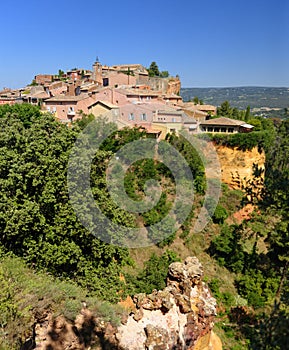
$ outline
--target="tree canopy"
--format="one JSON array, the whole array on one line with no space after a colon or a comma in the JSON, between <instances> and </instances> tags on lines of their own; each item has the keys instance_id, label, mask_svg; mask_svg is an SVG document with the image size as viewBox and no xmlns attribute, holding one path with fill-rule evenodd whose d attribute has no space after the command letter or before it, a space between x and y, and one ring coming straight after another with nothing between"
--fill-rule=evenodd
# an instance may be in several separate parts
<instances>
[{"instance_id":1,"label":"tree canopy","mask_svg":"<svg viewBox=\"0 0 289 350\"><path fill-rule=\"evenodd\" d=\"M1 244L8 250L22 257L30 264L40 269L45 269L58 276L69 277L81 284L86 285L92 291L110 299L115 298L121 283L119 279L120 268L127 260L128 255L126 249L104 243L88 232L79 221L69 201L67 186L67 164L72 147L80 130L77 126L70 128L57 122L51 115L42 113L36 108L23 105L15 107L0 107L0 188L0 216ZM96 175L103 166L105 158L111 154L107 151L99 151L96 155L93 170L93 190L102 186L104 175ZM120 222L128 220L127 216L112 210L111 215L117 215ZM106 295L105 291L110 282L115 294L110 292Z\"/></svg>"},{"instance_id":2,"label":"tree canopy","mask_svg":"<svg viewBox=\"0 0 289 350\"><path fill-rule=\"evenodd\" d=\"M160 71L158 66L156 62L154 60L147 69L150 78L151 77L158 77L165 78L169 77L169 72L167 71Z\"/></svg>"}]
</instances>

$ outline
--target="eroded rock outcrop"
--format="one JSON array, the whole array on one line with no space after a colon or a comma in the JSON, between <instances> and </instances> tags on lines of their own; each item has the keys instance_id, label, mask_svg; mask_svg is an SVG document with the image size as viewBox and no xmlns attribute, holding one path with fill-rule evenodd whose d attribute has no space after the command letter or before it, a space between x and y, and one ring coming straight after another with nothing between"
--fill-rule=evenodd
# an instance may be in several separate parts
<instances>
[{"instance_id":1,"label":"eroded rock outcrop","mask_svg":"<svg viewBox=\"0 0 289 350\"><path fill-rule=\"evenodd\" d=\"M188 257L183 263L179 262L172 263L169 267L166 289L159 291L155 291L149 295L139 294L134 297L134 302L136 306L136 311L130 315L126 323L119 327L116 335L120 346L124 349L134 350L141 349L155 350L170 349L195 349L195 346L202 337L209 335L213 327L214 318L216 314L216 304L215 300L211 295L206 285L202 282L203 270L201 265L197 258L193 257ZM210 337L207 337L208 341L205 345L209 345Z\"/></svg>"},{"instance_id":2,"label":"eroded rock outcrop","mask_svg":"<svg viewBox=\"0 0 289 350\"><path fill-rule=\"evenodd\" d=\"M90 348L99 349L134 350L168 350L172 349L203 350L217 350L222 349L221 342L212 331L216 314L216 302L205 283L202 282L203 268L196 257L188 257L183 263L179 262L172 263L169 267L167 279L167 285L164 290L159 291L155 290L150 295L138 294L134 296L129 312L123 317L121 325L113 327L110 323L104 322L95 317L88 309L83 309L81 315L75 320L74 324L67 324L63 318L48 321L48 327L35 327L38 331L36 338L37 349L86 349Z\"/></svg>"}]
</instances>

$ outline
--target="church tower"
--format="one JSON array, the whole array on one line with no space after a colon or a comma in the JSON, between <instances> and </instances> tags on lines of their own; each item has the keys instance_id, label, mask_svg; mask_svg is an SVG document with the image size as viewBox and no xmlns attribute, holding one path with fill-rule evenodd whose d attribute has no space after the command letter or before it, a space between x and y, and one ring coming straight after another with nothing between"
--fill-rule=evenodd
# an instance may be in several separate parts
<instances>
[{"instance_id":1,"label":"church tower","mask_svg":"<svg viewBox=\"0 0 289 350\"><path fill-rule=\"evenodd\" d=\"M102 72L102 66L97 56L95 63L93 65L93 76L92 74L93 79L98 86L102 86L103 85Z\"/></svg>"}]
</instances>

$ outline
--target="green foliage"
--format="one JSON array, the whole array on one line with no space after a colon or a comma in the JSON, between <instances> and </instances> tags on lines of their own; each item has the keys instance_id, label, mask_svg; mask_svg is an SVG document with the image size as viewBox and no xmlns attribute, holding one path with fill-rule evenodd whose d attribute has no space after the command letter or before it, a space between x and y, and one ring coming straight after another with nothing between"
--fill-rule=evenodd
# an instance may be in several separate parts
<instances>
[{"instance_id":1,"label":"green foliage","mask_svg":"<svg viewBox=\"0 0 289 350\"><path fill-rule=\"evenodd\" d=\"M260 119L256 118L250 118L252 119L248 119L248 123L254 126L254 130L255 132L258 131L262 130L262 124Z\"/></svg>"},{"instance_id":2,"label":"green foliage","mask_svg":"<svg viewBox=\"0 0 289 350\"><path fill-rule=\"evenodd\" d=\"M250 106L247 106L244 118L244 121L248 122L250 118Z\"/></svg>"},{"instance_id":3,"label":"green foliage","mask_svg":"<svg viewBox=\"0 0 289 350\"><path fill-rule=\"evenodd\" d=\"M228 101L224 101L221 105L221 106L217 108L217 116L228 117L232 117L233 111L232 107L231 107L229 102Z\"/></svg>"},{"instance_id":4,"label":"green foliage","mask_svg":"<svg viewBox=\"0 0 289 350\"><path fill-rule=\"evenodd\" d=\"M82 111L77 112L81 115L81 117L80 119L76 119L74 123L79 126L81 130L85 129L85 127L95 119L95 116L92 114L86 114Z\"/></svg>"},{"instance_id":5,"label":"green foliage","mask_svg":"<svg viewBox=\"0 0 289 350\"><path fill-rule=\"evenodd\" d=\"M212 217L212 219L214 223L223 224L226 219L228 218L228 214L226 209L222 206L219 203L216 207L215 211Z\"/></svg>"},{"instance_id":6,"label":"green foliage","mask_svg":"<svg viewBox=\"0 0 289 350\"><path fill-rule=\"evenodd\" d=\"M147 69L149 76L149 77L153 77L168 78L169 76L169 72L167 71L160 71L158 66L156 62L154 60Z\"/></svg>"},{"instance_id":7,"label":"green foliage","mask_svg":"<svg viewBox=\"0 0 289 350\"><path fill-rule=\"evenodd\" d=\"M219 279L216 278L212 279L208 285L212 292L214 296L217 300L218 301L218 305L222 304L223 305L227 308L233 307L235 303L235 299L234 297L231 293L227 292L221 292L220 290L222 285L222 281Z\"/></svg>"},{"instance_id":8,"label":"green foliage","mask_svg":"<svg viewBox=\"0 0 289 350\"><path fill-rule=\"evenodd\" d=\"M150 77L156 77L154 76L158 77L160 76L160 72L158 66L154 60L150 65L148 69L147 68L148 72L148 73Z\"/></svg>"},{"instance_id":9,"label":"green foliage","mask_svg":"<svg viewBox=\"0 0 289 350\"><path fill-rule=\"evenodd\" d=\"M169 76L169 72L167 71L161 71L160 76L163 78L168 78Z\"/></svg>"},{"instance_id":10,"label":"green foliage","mask_svg":"<svg viewBox=\"0 0 289 350\"><path fill-rule=\"evenodd\" d=\"M5 104L0 106L0 118L8 118L17 119L22 123L25 128L30 127L33 121L37 122L38 117L39 119L41 115L40 107L29 104L23 103L25 104L19 104L9 105Z\"/></svg>"},{"instance_id":11,"label":"green foliage","mask_svg":"<svg viewBox=\"0 0 289 350\"><path fill-rule=\"evenodd\" d=\"M223 183L222 186L222 194L219 203L222 206L226 209L229 216L233 214L237 211L239 210L241 201L242 201L244 196L244 192L238 189L234 190L230 189L227 185Z\"/></svg>"},{"instance_id":12,"label":"green foliage","mask_svg":"<svg viewBox=\"0 0 289 350\"><path fill-rule=\"evenodd\" d=\"M126 276L127 281L132 285L134 292L139 293L151 293L154 289L159 290L163 289L166 285L165 282L168 270L168 266L173 262L180 261L177 255L172 251L166 250L164 254L159 257L153 253L149 259L145 264L144 269L136 276L131 276L133 275Z\"/></svg>"},{"instance_id":13,"label":"green foliage","mask_svg":"<svg viewBox=\"0 0 289 350\"><path fill-rule=\"evenodd\" d=\"M248 325L244 332L251 341L252 349L284 349L288 347L287 341L288 337L288 321L289 317L288 308L289 303L288 292L288 273L289 261L288 257L289 239L288 230L289 226L288 207L288 193L287 189L289 184L288 157L289 138L288 137L289 125L288 121L284 121L277 129L276 136L270 147L266 149L265 178L265 190L262 194L263 196L262 201L258 203L261 210L267 214L268 218L272 223L268 230L260 229L255 225L251 226L253 231L257 237L261 237L260 232L265 236L266 250L265 254L255 255L255 269L249 268L245 275L239 277L237 281L238 289L248 300L255 307L261 306L266 302L271 304L271 312L267 312L257 315L255 324L253 329Z\"/></svg>"},{"instance_id":14,"label":"green foliage","mask_svg":"<svg viewBox=\"0 0 289 350\"><path fill-rule=\"evenodd\" d=\"M207 134L206 132L205 138L209 137L211 140L217 144L226 146L227 147L236 147L240 150L244 151L254 149L252 148L257 147L260 152L263 150L268 150L272 144L275 134L274 130L265 130L261 131L255 131L247 133L223 134ZM203 134L198 137L203 138Z\"/></svg>"},{"instance_id":15,"label":"green foliage","mask_svg":"<svg viewBox=\"0 0 289 350\"><path fill-rule=\"evenodd\" d=\"M237 288L240 295L246 299L247 299L249 304L257 308L264 306L265 302L273 300L278 286L278 279L273 277L270 278L264 274L261 270L248 269L244 275L237 277L236 284Z\"/></svg>"},{"instance_id":16,"label":"green foliage","mask_svg":"<svg viewBox=\"0 0 289 350\"><path fill-rule=\"evenodd\" d=\"M220 235L216 236L212 241L210 245L209 252L211 255L215 257L221 266L225 266L235 272L240 272L244 269L245 258L246 254L241 243L241 229L237 226L229 226L224 224L221 231Z\"/></svg>"},{"instance_id":17,"label":"green foliage","mask_svg":"<svg viewBox=\"0 0 289 350\"><path fill-rule=\"evenodd\" d=\"M278 208L278 211L284 213L286 212L288 205L288 194L284 189L288 187L289 181L289 174L287 157L289 146L289 140L288 136L289 130L289 121L283 121L277 130L276 134L276 138L273 143L271 147L266 154L265 173L265 179L266 195L264 199L266 206L270 205Z\"/></svg>"},{"instance_id":18,"label":"green foliage","mask_svg":"<svg viewBox=\"0 0 289 350\"><path fill-rule=\"evenodd\" d=\"M252 349L269 350L280 350L288 348L289 324L289 315L287 310L282 309L279 304L274 304L271 314L263 313L258 316L256 322L256 327L248 331L251 341L252 346L251 347Z\"/></svg>"},{"instance_id":19,"label":"green foliage","mask_svg":"<svg viewBox=\"0 0 289 350\"><path fill-rule=\"evenodd\" d=\"M194 180L194 187L197 193L204 194L206 189L205 174L205 168L201 158L196 149L182 136L178 136L174 134L169 134L165 137L167 141L176 148L185 159L191 170Z\"/></svg>"},{"instance_id":20,"label":"green foliage","mask_svg":"<svg viewBox=\"0 0 289 350\"><path fill-rule=\"evenodd\" d=\"M271 133L271 140L264 148L266 152L265 191L260 192L256 202L259 206L259 211L257 215L252 214L251 220L238 227L228 228L213 240L210 247L210 251L221 264L237 273L235 281L238 292L254 308L256 313L252 319L244 319L240 326L241 332L249 339L253 349L279 349L286 348L284 341L285 328L288 322L288 268L289 264L288 253L289 242L288 229L288 197L285 189L288 187L289 181L287 156L289 143L288 138L289 124L284 121L275 133L272 122L262 118L257 120L259 127L264 130L267 134ZM272 308L271 316L268 312L258 314L258 308ZM260 195L264 196L260 203ZM248 186L254 186L255 181Z\"/></svg>"},{"instance_id":21,"label":"green foliage","mask_svg":"<svg viewBox=\"0 0 289 350\"><path fill-rule=\"evenodd\" d=\"M148 137L146 132L140 127L134 127L132 128L126 127L116 131L115 132L104 140L100 147L101 150L110 152L115 153L123 146L128 143L141 139L144 139Z\"/></svg>"},{"instance_id":22,"label":"green foliage","mask_svg":"<svg viewBox=\"0 0 289 350\"><path fill-rule=\"evenodd\" d=\"M123 264L129 260L127 250L106 244L100 241L88 232L79 222L73 209L70 204L67 187L66 170L70 152L80 129L76 127L70 128L55 121L51 115L41 115L38 110L24 105L18 105L20 113L16 114L14 105L0 118L0 184L1 188L0 197L0 218L1 242L6 249L12 251L39 269L44 269L58 276L70 278L89 289L91 293L104 297L108 300L116 300L118 291L122 285L119 279L120 272ZM105 173L105 161L111 154L106 151L99 151L92 166L92 193L99 193L99 200L107 203L106 210L111 219L123 224L131 222L132 217L117 210L114 205L109 205L109 199L103 186ZM111 293L103 293L109 289Z\"/></svg>"},{"instance_id":23,"label":"green foliage","mask_svg":"<svg viewBox=\"0 0 289 350\"><path fill-rule=\"evenodd\" d=\"M35 79L33 79L31 83L30 82L29 86L37 86L38 85Z\"/></svg>"}]
</instances>

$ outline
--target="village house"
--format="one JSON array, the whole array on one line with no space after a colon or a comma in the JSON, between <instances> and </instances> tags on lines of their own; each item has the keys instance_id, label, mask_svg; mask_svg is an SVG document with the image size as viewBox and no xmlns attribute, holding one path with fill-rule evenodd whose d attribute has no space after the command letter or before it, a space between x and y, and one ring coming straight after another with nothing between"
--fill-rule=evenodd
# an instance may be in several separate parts
<instances>
[{"instance_id":1,"label":"village house","mask_svg":"<svg viewBox=\"0 0 289 350\"><path fill-rule=\"evenodd\" d=\"M204 104L196 104L193 102L184 102L183 104L183 108L189 110L194 111L199 111L204 113L207 115L216 115L217 111L217 107L212 105Z\"/></svg>"},{"instance_id":2,"label":"village house","mask_svg":"<svg viewBox=\"0 0 289 350\"><path fill-rule=\"evenodd\" d=\"M190 133L197 133L198 131L198 124L197 120L193 117L186 114L185 114L182 119L183 124L183 128L189 132Z\"/></svg>"},{"instance_id":3,"label":"village house","mask_svg":"<svg viewBox=\"0 0 289 350\"><path fill-rule=\"evenodd\" d=\"M162 110L157 110L154 116L153 120L152 127L161 130L163 135L174 132L179 133L182 129L186 129L190 131L190 132L194 131L197 127L197 123L195 119L187 116L183 110L175 108L174 110L172 107L168 110L167 108ZM186 125L189 119L190 123Z\"/></svg>"},{"instance_id":4,"label":"village house","mask_svg":"<svg viewBox=\"0 0 289 350\"><path fill-rule=\"evenodd\" d=\"M119 124L119 114L120 114L119 110L119 106L114 105L109 102L105 101L101 101L99 100L93 102L87 107L88 113L88 114L92 114L96 117L103 117L107 119L107 121L112 122ZM128 124L124 123L121 123L122 126Z\"/></svg>"},{"instance_id":5,"label":"village house","mask_svg":"<svg viewBox=\"0 0 289 350\"><path fill-rule=\"evenodd\" d=\"M53 97L59 95L64 95L66 94L68 89L67 84L62 81L56 81L50 84L45 84L44 87L45 90L50 97Z\"/></svg>"},{"instance_id":6,"label":"village house","mask_svg":"<svg viewBox=\"0 0 289 350\"><path fill-rule=\"evenodd\" d=\"M162 95L162 98L166 103L174 105L180 105L182 102L183 101L181 96L180 96L176 94L172 93L173 94L166 94Z\"/></svg>"},{"instance_id":7,"label":"village house","mask_svg":"<svg viewBox=\"0 0 289 350\"><path fill-rule=\"evenodd\" d=\"M35 83L39 85L45 85L45 84L53 82L53 78L54 76L50 74L39 74L34 77L34 79Z\"/></svg>"},{"instance_id":8,"label":"village house","mask_svg":"<svg viewBox=\"0 0 289 350\"><path fill-rule=\"evenodd\" d=\"M44 101L49 98L50 98L50 95L46 92L43 90L44 91L40 91L32 92L28 94L22 94L21 97L23 102L25 103L29 103L29 104L41 106Z\"/></svg>"},{"instance_id":9,"label":"village house","mask_svg":"<svg viewBox=\"0 0 289 350\"><path fill-rule=\"evenodd\" d=\"M166 106L162 101L149 102L135 101L133 102L129 102L124 105L120 106L120 111L119 116L121 120L131 126L136 125L150 128L152 124L154 116L160 108L165 110Z\"/></svg>"},{"instance_id":10,"label":"village house","mask_svg":"<svg viewBox=\"0 0 289 350\"><path fill-rule=\"evenodd\" d=\"M211 116L215 115L216 113L217 107L216 107L212 105L199 105L201 104L196 105L195 103L191 102L185 102L181 104L180 105L187 115L190 116L194 118L200 123L211 118Z\"/></svg>"},{"instance_id":11,"label":"village house","mask_svg":"<svg viewBox=\"0 0 289 350\"><path fill-rule=\"evenodd\" d=\"M100 86L108 86L115 87L121 85L134 86L147 83L148 81L148 73L145 67L139 64L117 65L109 67L107 66L102 66L98 59L93 66L93 72L92 79Z\"/></svg>"},{"instance_id":12,"label":"village house","mask_svg":"<svg viewBox=\"0 0 289 350\"><path fill-rule=\"evenodd\" d=\"M155 91L138 89L126 88L119 88L105 87L92 92L93 99L98 100L107 101L113 104L121 106L130 102L134 103L137 102L150 102L157 101L160 97L159 93Z\"/></svg>"},{"instance_id":13,"label":"village house","mask_svg":"<svg viewBox=\"0 0 289 350\"><path fill-rule=\"evenodd\" d=\"M253 126L240 120L232 119L224 117L218 117L220 118L215 118L200 122L199 128L200 132L217 133L233 133L246 132L250 132L253 130Z\"/></svg>"},{"instance_id":14,"label":"village house","mask_svg":"<svg viewBox=\"0 0 289 350\"><path fill-rule=\"evenodd\" d=\"M67 95L63 96L59 95L48 99L43 103L43 109L51 113L53 113L58 120L64 123L69 123L73 121L82 117L80 111L84 112L85 114L89 113L88 107L92 105L95 101L87 94L82 94L77 96L69 96Z\"/></svg>"},{"instance_id":15,"label":"village house","mask_svg":"<svg viewBox=\"0 0 289 350\"><path fill-rule=\"evenodd\" d=\"M186 108L182 107L182 108L187 115L196 119L198 123L200 123L206 120L210 119L210 116L206 113L198 110L194 108L195 109L190 108Z\"/></svg>"},{"instance_id":16,"label":"village house","mask_svg":"<svg viewBox=\"0 0 289 350\"><path fill-rule=\"evenodd\" d=\"M8 88L4 88L4 90L0 91L0 105L6 104L13 105L13 104L21 102L21 99L20 94L21 94L20 90L12 90Z\"/></svg>"},{"instance_id":17,"label":"village house","mask_svg":"<svg viewBox=\"0 0 289 350\"><path fill-rule=\"evenodd\" d=\"M217 113L217 107L212 105L204 104L198 104L194 106L196 107L195 108L199 111L203 112L209 115L216 115Z\"/></svg>"},{"instance_id":18,"label":"village house","mask_svg":"<svg viewBox=\"0 0 289 350\"><path fill-rule=\"evenodd\" d=\"M82 72L84 72L84 70L78 69L71 69L73 70L68 70L66 73L67 80L68 79L73 81L80 80L81 80L82 76Z\"/></svg>"}]
</instances>

